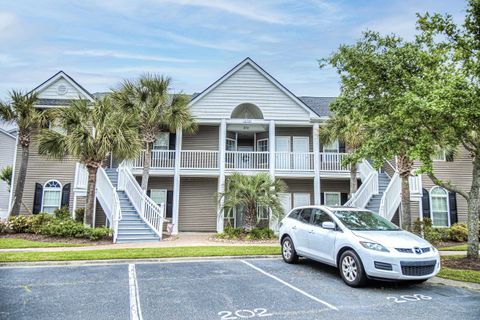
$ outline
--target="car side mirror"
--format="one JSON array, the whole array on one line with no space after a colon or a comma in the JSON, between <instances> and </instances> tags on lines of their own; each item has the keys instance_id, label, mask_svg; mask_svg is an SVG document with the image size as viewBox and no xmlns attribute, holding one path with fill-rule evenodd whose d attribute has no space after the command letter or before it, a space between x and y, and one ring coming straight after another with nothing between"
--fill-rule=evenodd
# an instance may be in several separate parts
<instances>
[{"instance_id":1,"label":"car side mirror","mask_svg":"<svg viewBox=\"0 0 480 320\"><path fill-rule=\"evenodd\" d=\"M322 228L331 230L335 230L336 228L336 227L335 223L334 223L330 221L326 221L322 223Z\"/></svg>"}]
</instances>

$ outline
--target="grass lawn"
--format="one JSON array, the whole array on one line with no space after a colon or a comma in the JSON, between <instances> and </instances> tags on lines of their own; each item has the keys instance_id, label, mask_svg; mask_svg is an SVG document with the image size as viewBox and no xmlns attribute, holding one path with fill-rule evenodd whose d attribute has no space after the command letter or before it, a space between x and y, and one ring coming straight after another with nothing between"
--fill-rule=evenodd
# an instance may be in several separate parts
<instances>
[{"instance_id":1,"label":"grass lawn","mask_svg":"<svg viewBox=\"0 0 480 320\"><path fill-rule=\"evenodd\" d=\"M465 259L466 256L441 256L442 262L442 267L440 273L436 276L443 278L453 280L468 282L480 283L480 270L479 268L480 260L478 261L472 262L472 260Z\"/></svg>"},{"instance_id":2,"label":"grass lawn","mask_svg":"<svg viewBox=\"0 0 480 320\"><path fill-rule=\"evenodd\" d=\"M55 247L68 247L83 246L80 244L76 244L57 242L46 242L26 240L17 238L0 238L0 249L27 248L32 248Z\"/></svg>"},{"instance_id":3,"label":"grass lawn","mask_svg":"<svg viewBox=\"0 0 480 320\"><path fill-rule=\"evenodd\" d=\"M467 245L465 244L463 245L452 246L446 247L438 248L438 250L443 251L466 251L467 249Z\"/></svg>"},{"instance_id":4,"label":"grass lawn","mask_svg":"<svg viewBox=\"0 0 480 320\"><path fill-rule=\"evenodd\" d=\"M124 249L93 250L79 251L45 252L0 252L0 262L48 261L88 260L125 259L156 258L185 257L223 256L260 255L276 255L280 254L280 247L272 246L207 246L203 247L183 247L161 248L146 248Z\"/></svg>"}]
</instances>

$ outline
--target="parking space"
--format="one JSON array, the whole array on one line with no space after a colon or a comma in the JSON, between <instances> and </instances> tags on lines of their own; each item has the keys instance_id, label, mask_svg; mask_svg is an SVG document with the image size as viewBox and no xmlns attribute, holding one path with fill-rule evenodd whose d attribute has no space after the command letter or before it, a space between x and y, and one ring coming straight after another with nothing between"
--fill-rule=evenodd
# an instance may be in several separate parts
<instances>
[{"instance_id":1,"label":"parking space","mask_svg":"<svg viewBox=\"0 0 480 320\"><path fill-rule=\"evenodd\" d=\"M0 319L215 319L254 319L258 318L273 319L344 319L348 317L359 319L478 319L480 315L480 292L426 283L413 285L375 282L363 289L353 289L343 283L335 269L309 260L302 260L298 265L288 265L279 259L219 260L172 262L125 265L12 268L0 268Z\"/></svg>"}]
</instances>

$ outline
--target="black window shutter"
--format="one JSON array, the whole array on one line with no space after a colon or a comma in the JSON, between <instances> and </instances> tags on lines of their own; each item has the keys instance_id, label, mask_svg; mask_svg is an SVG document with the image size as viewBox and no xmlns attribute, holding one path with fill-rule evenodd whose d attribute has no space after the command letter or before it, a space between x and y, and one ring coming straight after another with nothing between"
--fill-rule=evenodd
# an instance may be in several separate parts
<instances>
[{"instance_id":1,"label":"black window shutter","mask_svg":"<svg viewBox=\"0 0 480 320\"><path fill-rule=\"evenodd\" d=\"M173 191L167 191L167 197L166 212L166 216L167 218L171 218L172 217L173 201Z\"/></svg>"},{"instance_id":2,"label":"black window shutter","mask_svg":"<svg viewBox=\"0 0 480 320\"><path fill-rule=\"evenodd\" d=\"M345 204L348 200L348 193L341 193L341 205Z\"/></svg>"},{"instance_id":3,"label":"black window shutter","mask_svg":"<svg viewBox=\"0 0 480 320\"><path fill-rule=\"evenodd\" d=\"M61 207L68 207L69 205L70 194L71 184L69 183L70 184L65 184L62 189Z\"/></svg>"},{"instance_id":4,"label":"black window shutter","mask_svg":"<svg viewBox=\"0 0 480 320\"><path fill-rule=\"evenodd\" d=\"M447 150L446 152L445 150L445 160L448 162L453 162L454 160L454 158L455 152Z\"/></svg>"},{"instance_id":5,"label":"black window shutter","mask_svg":"<svg viewBox=\"0 0 480 320\"><path fill-rule=\"evenodd\" d=\"M174 133L170 133L169 136L169 150L175 150L176 142L176 134Z\"/></svg>"},{"instance_id":6,"label":"black window shutter","mask_svg":"<svg viewBox=\"0 0 480 320\"><path fill-rule=\"evenodd\" d=\"M423 188L422 191L422 208L423 218L431 218L430 207L430 203L429 194L427 190Z\"/></svg>"},{"instance_id":7,"label":"black window shutter","mask_svg":"<svg viewBox=\"0 0 480 320\"><path fill-rule=\"evenodd\" d=\"M344 141L339 140L339 152L341 153L345 153L346 151L346 149Z\"/></svg>"},{"instance_id":8,"label":"black window shutter","mask_svg":"<svg viewBox=\"0 0 480 320\"><path fill-rule=\"evenodd\" d=\"M322 191L321 196L321 203L319 204L324 205L324 194Z\"/></svg>"},{"instance_id":9,"label":"black window shutter","mask_svg":"<svg viewBox=\"0 0 480 320\"><path fill-rule=\"evenodd\" d=\"M151 194L151 190L149 189L147 189L146 194L149 198Z\"/></svg>"},{"instance_id":10,"label":"black window shutter","mask_svg":"<svg viewBox=\"0 0 480 320\"><path fill-rule=\"evenodd\" d=\"M450 221L451 225L452 225L458 222L457 209L456 193L452 192L449 192L449 205L450 213L449 211L450 217Z\"/></svg>"},{"instance_id":11,"label":"black window shutter","mask_svg":"<svg viewBox=\"0 0 480 320\"><path fill-rule=\"evenodd\" d=\"M35 183L34 201L33 208L33 214L36 214L40 212L41 211L43 192L43 187L41 184L37 183Z\"/></svg>"}]
</instances>

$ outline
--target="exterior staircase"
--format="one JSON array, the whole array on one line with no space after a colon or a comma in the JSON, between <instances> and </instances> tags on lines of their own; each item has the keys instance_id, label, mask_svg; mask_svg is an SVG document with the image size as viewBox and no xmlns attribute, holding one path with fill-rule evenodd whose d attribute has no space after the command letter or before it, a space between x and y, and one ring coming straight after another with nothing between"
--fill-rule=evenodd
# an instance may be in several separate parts
<instances>
[{"instance_id":1,"label":"exterior staircase","mask_svg":"<svg viewBox=\"0 0 480 320\"><path fill-rule=\"evenodd\" d=\"M151 242L160 241L160 237L148 226L140 216L124 191L116 191L119 198L122 218L119 222L118 228L117 243L134 242ZM109 168L105 170L109 179L114 187L118 188L118 172L113 168Z\"/></svg>"},{"instance_id":2,"label":"exterior staircase","mask_svg":"<svg viewBox=\"0 0 480 320\"><path fill-rule=\"evenodd\" d=\"M379 193L377 194L372 195L372 196L366 206L366 209L370 210L376 213L379 213L380 206L382 197L389 184L390 180L390 178L386 173L382 172L378 174L378 189Z\"/></svg>"}]
</instances>

